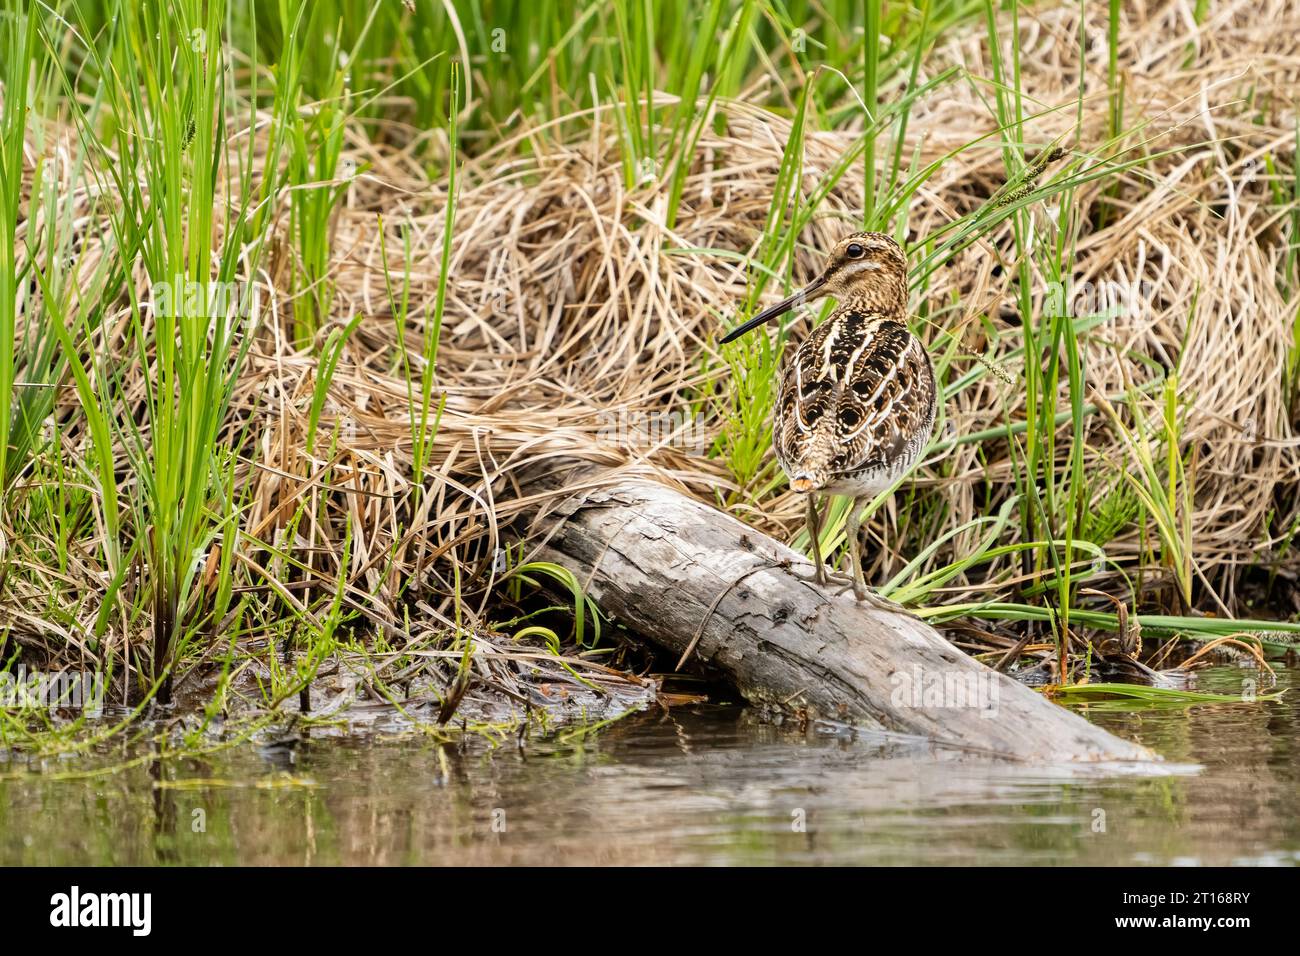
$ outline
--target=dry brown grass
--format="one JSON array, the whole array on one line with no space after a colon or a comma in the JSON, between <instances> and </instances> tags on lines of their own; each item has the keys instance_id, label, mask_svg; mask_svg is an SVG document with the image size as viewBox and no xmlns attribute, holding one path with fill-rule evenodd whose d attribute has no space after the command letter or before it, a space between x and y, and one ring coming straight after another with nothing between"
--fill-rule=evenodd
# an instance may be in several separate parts
<instances>
[{"instance_id":1,"label":"dry brown grass","mask_svg":"<svg viewBox=\"0 0 1300 956\"><path fill-rule=\"evenodd\" d=\"M391 263L402 262L401 222L412 226L419 255L411 280L416 303L433 301L446 185L426 178L408 145L415 131L386 128L393 146L352 131L349 151L374 167L352 185L334 231L335 322L364 314L331 383L323 431L342 425L339 452L330 460L310 456L304 447L317 354L293 349L286 334L288 253L261 278L273 308L257 333L236 398L229 434L252 423L240 477L253 486L244 526L255 538L275 542L304 497L322 505L286 545L307 561L326 595L337 577L344 521L353 522L353 560L347 599L377 624L402 622L400 589L413 578L416 613L449 625L457 616L487 632L497 583L488 558L512 537L505 525L530 496L520 479L548 459L583 459L602 466L605 476L641 473L728 508L764 530L788 539L803 517L792 493L758 499L735 485L724 461L669 446L631 448L601 439L602 413L614 408L676 410L729 373L712 346L747 291L744 261L674 250L709 248L754 253L789 130L787 120L743 103L725 103L726 135L705 131L674 230L665 227L666 183L624 191L611 110L546 129L524 128L474 158L465 169L436 385L448 396L432 459L431 495L413 495L408 408L380 261L384 242ZM1074 201L1088 221L1103 201L1113 206L1107 225L1084 235L1075 266L1076 281L1153 282L1157 293L1138 312L1108 321L1086 340L1089 384L1112 397L1181 360L1185 450L1196 449L1195 561L1230 608L1239 571L1281 540L1294 515L1299 460L1293 408L1284 379L1299 302L1279 292L1278 273L1290 237L1265 184L1264 155L1295 169L1295 94L1300 85L1300 9L1287 0L1213 4L1209 22L1195 30L1187 2L1129 4L1124 30L1125 120L1150 152L1176 150L1122 176L1109 201L1104 180L1081 188ZM1092 4L1083 124L1076 129L1078 11L1073 4L1023 15L1021 79L1026 103L1062 107L1027 124L1026 140L1089 150L1106 139L1104 10ZM939 325L1019 381L1021 363L1004 359L1013 333L990 346L979 319L999 330L1015 330L1011 226L1004 225L937 272L925 295ZM1011 491L1014 469L1005 441L959 445L915 479L927 494L944 498L949 528L988 512ZM949 159L911 206L914 240L981 203L1003 178L995 141ZM906 147L928 162L993 131L994 123L972 85L950 84L913 111ZM992 375L950 399L946 413L960 435L1024 419L1023 390ZM862 209L860 176L849 175L831 194L802 236L798 280ZM11 610L42 580L93 617L103 581L90 541L66 574L11 574ZM1088 419L1087 469L1102 496L1126 461L1125 448L1102 415ZM855 131L811 133L805 149L806 191L854 144ZM946 61L988 75L982 32L943 45L929 70ZM1130 528L1106 547L1133 570L1145 552L1140 529ZM14 611L9 623L48 647L76 641ZM246 587L266 592L264 551L242 548ZM308 577L269 602L307 607L313 592ZM898 546L882 512L869 533ZM87 438L71 430L66 455L85 455ZM961 535L934 560L943 563L972 543ZM66 420L76 423L75 395L61 401ZM420 326L412 321L410 351L418 355ZM1278 556L1284 574L1297 568L1295 556Z\"/></svg>"}]
</instances>

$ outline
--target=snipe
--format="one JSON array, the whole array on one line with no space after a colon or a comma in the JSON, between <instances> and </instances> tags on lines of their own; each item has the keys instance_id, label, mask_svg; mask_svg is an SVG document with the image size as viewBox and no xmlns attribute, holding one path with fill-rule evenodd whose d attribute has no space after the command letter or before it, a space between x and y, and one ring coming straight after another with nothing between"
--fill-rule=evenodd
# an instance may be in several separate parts
<instances>
[{"instance_id":1,"label":"snipe","mask_svg":"<svg viewBox=\"0 0 1300 956\"><path fill-rule=\"evenodd\" d=\"M794 491L807 495L807 521L818 583L828 582L820 551L820 515L816 493L852 495L854 499L846 532L850 543L853 589L858 600L894 607L871 593L865 583L859 534L863 508L876 496L909 471L924 452L934 424L937 404L934 377L928 352L907 327L907 260L900 246L885 234L862 232L844 237L835 245L820 276L797 293L763 311L722 338L724 344L800 305L828 295L838 300L836 310L808 337L781 371L774 425L774 449Z\"/></svg>"}]
</instances>

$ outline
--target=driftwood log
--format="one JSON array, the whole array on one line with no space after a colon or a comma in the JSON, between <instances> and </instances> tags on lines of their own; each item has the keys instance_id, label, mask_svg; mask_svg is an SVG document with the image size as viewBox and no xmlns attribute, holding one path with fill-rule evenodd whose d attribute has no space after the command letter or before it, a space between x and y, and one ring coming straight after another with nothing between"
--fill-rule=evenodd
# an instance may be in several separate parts
<instances>
[{"instance_id":1,"label":"driftwood log","mask_svg":"<svg viewBox=\"0 0 1300 956\"><path fill-rule=\"evenodd\" d=\"M534 558L559 563L573 571L605 614L629 630L679 656L690 650L689 665L702 665L730 681L751 703L813 719L824 719L926 738L941 746L1031 762L1138 761L1158 759L1147 749L1116 737L961 652L932 627L912 615L861 605L834 585L824 589L812 581L813 566L804 556L721 512L657 483L633 479L554 498L542 510L524 514Z\"/></svg>"}]
</instances>

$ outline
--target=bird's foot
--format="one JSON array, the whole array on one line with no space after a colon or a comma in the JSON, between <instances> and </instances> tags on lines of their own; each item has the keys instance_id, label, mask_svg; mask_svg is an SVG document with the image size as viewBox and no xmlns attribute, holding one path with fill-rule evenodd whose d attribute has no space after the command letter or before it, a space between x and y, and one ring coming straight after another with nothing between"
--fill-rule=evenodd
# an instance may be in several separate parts
<instances>
[{"instance_id":1,"label":"bird's foot","mask_svg":"<svg viewBox=\"0 0 1300 956\"><path fill-rule=\"evenodd\" d=\"M814 583L821 587L825 587L835 582L844 577L840 575L828 574L824 566L818 566L812 574L806 575L796 572L792 572L799 579L808 583Z\"/></svg>"},{"instance_id":2,"label":"bird's foot","mask_svg":"<svg viewBox=\"0 0 1300 956\"><path fill-rule=\"evenodd\" d=\"M876 590L858 582L849 579L844 587L836 595L841 596L851 590L856 600L860 603L866 604L876 609L893 613L912 614L906 607L879 594Z\"/></svg>"},{"instance_id":3,"label":"bird's foot","mask_svg":"<svg viewBox=\"0 0 1300 956\"><path fill-rule=\"evenodd\" d=\"M807 576L796 575L803 580L826 588L832 585L840 586L834 595L838 597L852 591L856 600L880 610L896 613L912 613L902 605L882 596L872 588L858 584L850 574L830 573L823 566L817 568L813 574Z\"/></svg>"}]
</instances>

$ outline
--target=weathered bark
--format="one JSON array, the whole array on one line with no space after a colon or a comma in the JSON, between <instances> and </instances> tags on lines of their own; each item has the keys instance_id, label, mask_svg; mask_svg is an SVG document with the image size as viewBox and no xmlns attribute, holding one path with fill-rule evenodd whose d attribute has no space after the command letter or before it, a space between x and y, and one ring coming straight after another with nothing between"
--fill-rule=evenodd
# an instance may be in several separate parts
<instances>
[{"instance_id":1,"label":"weathered bark","mask_svg":"<svg viewBox=\"0 0 1300 956\"><path fill-rule=\"evenodd\" d=\"M1114 736L962 653L932 627L913 616L859 605L850 593L837 596L838 587L823 589L811 581L812 565L805 557L729 516L663 486L630 479L598 490L558 498L531 519L530 540L541 543L535 557L560 563L573 571L604 612L627 628L679 656L699 637L691 657L723 674L751 702L805 715L924 737L943 745L1027 761L1125 761L1159 759L1146 749Z\"/></svg>"}]
</instances>

